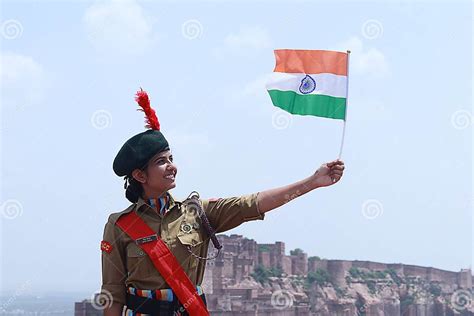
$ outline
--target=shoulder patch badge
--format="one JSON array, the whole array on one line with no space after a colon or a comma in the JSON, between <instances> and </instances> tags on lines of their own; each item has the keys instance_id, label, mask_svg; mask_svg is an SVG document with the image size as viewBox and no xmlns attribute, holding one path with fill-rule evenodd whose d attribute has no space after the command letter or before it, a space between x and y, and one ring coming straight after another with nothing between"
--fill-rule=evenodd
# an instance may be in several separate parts
<instances>
[{"instance_id":1,"label":"shoulder patch badge","mask_svg":"<svg viewBox=\"0 0 474 316\"><path fill-rule=\"evenodd\" d=\"M102 241L101 244L101 250L107 252L105 253L109 253L111 252L113 248L111 244L110 243L106 241Z\"/></svg>"}]
</instances>

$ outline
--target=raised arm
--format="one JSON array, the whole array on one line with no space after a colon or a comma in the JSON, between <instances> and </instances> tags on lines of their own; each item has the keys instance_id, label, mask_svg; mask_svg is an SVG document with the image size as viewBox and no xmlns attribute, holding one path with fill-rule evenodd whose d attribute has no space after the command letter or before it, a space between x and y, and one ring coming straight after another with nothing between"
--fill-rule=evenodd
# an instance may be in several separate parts
<instances>
[{"instance_id":1,"label":"raised arm","mask_svg":"<svg viewBox=\"0 0 474 316\"><path fill-rule=\"evenodd\" d=\"M339 181L343 174L344 166L344 162L340 160L335 160L328 163L322 164L316 172L309 177L289 185L264 191L259 192L257 199L259 209L262 214L289 202L289 201L317 188L333 185Z\"/></svg>"}]
</instances>

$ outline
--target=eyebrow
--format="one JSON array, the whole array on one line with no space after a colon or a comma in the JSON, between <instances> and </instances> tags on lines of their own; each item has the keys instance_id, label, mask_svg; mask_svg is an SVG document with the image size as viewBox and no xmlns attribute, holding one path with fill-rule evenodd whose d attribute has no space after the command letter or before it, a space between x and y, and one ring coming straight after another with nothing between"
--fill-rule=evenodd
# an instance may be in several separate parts
<instances>
[{"instance_id":1,"label":"eyebrow","mask_svg":"<svg viewBox=\"0 0 474 316\"><path fill-rule=\"evenodd\" d=\"M174 156L171 154L168 156L159 156L154 159L154 161L158 160L158 159L170 157L171 158Z\"/></svg>"}]
</instances>

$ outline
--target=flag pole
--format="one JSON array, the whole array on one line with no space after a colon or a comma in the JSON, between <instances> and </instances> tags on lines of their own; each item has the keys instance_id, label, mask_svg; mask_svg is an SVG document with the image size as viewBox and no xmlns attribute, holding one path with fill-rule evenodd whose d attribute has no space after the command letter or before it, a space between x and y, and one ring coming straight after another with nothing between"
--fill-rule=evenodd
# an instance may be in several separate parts
<instances>
[{"instance_id":1,"label":"flag pole","mask_svg":"<svg viewBox=\"0 0 474 316\"><path fill-rule=\"evenodd\" d=\"M346 64L347 72L346 70L347 75L346 86L346 98L345 113L343 127L343 131L341 144L339 153L338 157L338 161L341 158L344 141L346 125L347 115L348 100L349 82L349 60L350 50L347 50L347 60Z\"/></svg>"}]
</instances>

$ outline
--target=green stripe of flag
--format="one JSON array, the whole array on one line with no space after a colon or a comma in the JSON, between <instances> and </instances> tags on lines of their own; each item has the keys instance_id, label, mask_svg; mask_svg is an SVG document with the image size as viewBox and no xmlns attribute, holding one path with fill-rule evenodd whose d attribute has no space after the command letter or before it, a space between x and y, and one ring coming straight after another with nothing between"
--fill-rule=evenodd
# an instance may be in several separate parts
<instances>
[{"instance_id":1,"label":"green stripe of flag","mask_svg":"<svg viewBox=\"0 0 474 316\"><path fill-rule=\"evenodd\" d=\"M293 114L306 115L311 115L336 119L345 119L346 102L346 98L314 94L302 95L292 91L268 90L269 94L274 105L284 110Z\"/></svg>"}]
</instances>

